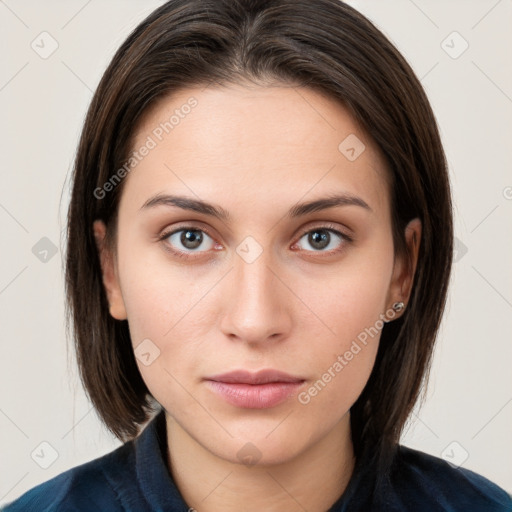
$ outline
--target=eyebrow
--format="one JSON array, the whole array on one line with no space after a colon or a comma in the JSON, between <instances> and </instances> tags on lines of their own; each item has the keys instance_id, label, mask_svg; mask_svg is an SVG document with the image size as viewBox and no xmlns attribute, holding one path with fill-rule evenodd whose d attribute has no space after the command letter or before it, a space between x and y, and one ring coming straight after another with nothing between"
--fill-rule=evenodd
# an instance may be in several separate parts
<instances>
[{"instance_id":1,"label":"eyebrow","mask_svg":"<svg viewBox=\"0 0 512 512\"><path fill-rule=\"evenodd\" d=\"M230 214L221 207L204 201L183 196L158 194L147 200L140 209L143 210L154 208L160 206L170 206L177 207L184 210L192 211L217 218L227 222L230 218ZM331 195L330 196L294 205L286 214L289 218L295 218L334 207L347 206L358 206L372 212L372 208L360 197L346 193Z\"/></svg>"}]
</instances>

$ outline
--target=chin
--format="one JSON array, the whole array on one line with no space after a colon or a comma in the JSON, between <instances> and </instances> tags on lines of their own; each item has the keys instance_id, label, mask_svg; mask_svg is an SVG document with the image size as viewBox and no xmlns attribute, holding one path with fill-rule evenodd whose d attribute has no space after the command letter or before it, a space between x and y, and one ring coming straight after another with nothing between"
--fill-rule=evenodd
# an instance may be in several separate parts
<instances>
[{"instance_id":1,"label":"chin","mask_svg":"<svg viewBox=\"0 0 512 512\"><path fill-rule=\"evenodd\" d=\"M221 443L216 443L206 447L216 456L232 463L250 467L259 467L283 464L291 461L307 448L307 440L293 437L289 431L283 429L278 435L275 431L269 435L269 431L256 430L252 432L229 439L223 446ZM207 441L211 442L211 438Z\"/></svg>"}]
</instances>

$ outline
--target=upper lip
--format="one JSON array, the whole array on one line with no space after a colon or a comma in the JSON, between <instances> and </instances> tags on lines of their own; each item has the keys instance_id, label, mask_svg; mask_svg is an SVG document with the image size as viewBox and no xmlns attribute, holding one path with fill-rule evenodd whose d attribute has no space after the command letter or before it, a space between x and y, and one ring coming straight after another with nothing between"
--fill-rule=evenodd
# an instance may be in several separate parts
<instances>
[{"instance_id":1,"label":"upper lip","mask_svg":"<svg viewBox=\"0 0 512 512\"><path fill-rule=\"evenodd\" d=\"M298 383L305 380L301 378L292 376L286 373L272 369L268 369L266 370L262 370L254 373L244 370L237 370L222 374L207 377L206 380L211 380L219 382L230 383L261 384L280 382Z\"/></svg>"}]
</instances>

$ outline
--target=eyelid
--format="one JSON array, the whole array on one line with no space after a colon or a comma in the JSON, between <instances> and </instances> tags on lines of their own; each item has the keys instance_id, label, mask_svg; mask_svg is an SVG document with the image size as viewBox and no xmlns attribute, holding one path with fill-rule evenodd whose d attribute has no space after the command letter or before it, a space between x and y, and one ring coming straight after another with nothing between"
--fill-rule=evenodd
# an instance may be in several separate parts
<instances>
[{"instance_id":1,"label":"eyelid","mask_svg":"<svg viewBox=\"0 0 512 512\"><path fill-rule=\"evenodd\" d=\"M322 258L322 257L326 258L340 254L346 250L346 246L354 242L354 237L346 233L346 231L331 223L322 223L307 227L302 229L301 233L296 242L293 243L291 247L296 247L301 239L306 235L317 230L320 231L328 231L341 238L341 241L336 249L326 250L319 250L317 251L300 249L300 252L305 253L307 257Z\"/></svg>"},{"instance_id":2,"label":"eyelid","mask_svg":"<svg viewBox=\"0 0 512 512\"><path fill-rule=\"evenodd\" d=\"M165 240L177 232L189 230L200 231L206 234L213 241L214 247L217 243L216 240L206 228L191 225L190 223L170 229L166 229L156 238L160 243L163 250L175 257L183 260L186 262L192 263L196 260L200 258L204 261L209 261L213 256L212 251L216 251L213 249L202 251L188 251L176 249L169 243Z\"/></svg>"},{"instance_id":3,"label":"eyelid","mask_svg":"<svg viewBox=\"0 0 512 512\"><path fill-rule=\"evenodd\" d=\"M208 229L201 225L196 225L194 221L168 229L164 229L160 235L157 238L158 241L163 242L168 238L177 232L189 230L198 231L205 233L209 237L211 238L215 245L218 243L215 236ZM170 248L170 244L164 244L168 250L175 254L182 255L186 255L194 258L194 253L202 254L210 251L183 251Z\"/></svg>"},{"instance_id":4,"label":"eyelid","mask_svg":"<svg viewBox=\"0 0 512 512\"><path fill-rule=\"evenodd\" d=\"M171 229L164 229L158 237L159 241L169 237L177 232L187 230L201 231L208 235L210 238L214 239L214 237L208 229L202 226L196 225L193 223L187 223L180 226L175 226Z\"/></svg>"},{"instance_id":5,"label":"eyelid","mask_svg":"<svg viewBox=\"0 0 512 512\"><path fill-rule=\"evenodd\" d=\"M319 224L310 225L307 227L302 229L298 240L307 234L316 229L320 230L320 229L329 231L333 231L340 235L348 241L353 241L353 235L346 232L349 229L344 230L337 225L328 222L326 223L322 223L321 220Z\"/></svg>"}]
</instances>

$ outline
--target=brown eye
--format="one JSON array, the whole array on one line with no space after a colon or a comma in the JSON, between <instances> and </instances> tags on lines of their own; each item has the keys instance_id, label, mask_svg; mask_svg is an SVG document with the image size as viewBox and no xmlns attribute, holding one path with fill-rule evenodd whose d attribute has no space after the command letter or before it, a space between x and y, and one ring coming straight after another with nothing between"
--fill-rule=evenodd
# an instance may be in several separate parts
<instances>
[{"instance_id":1,"label":"brown eye","mask_svg":"<svg viewBox=\"0 0 512 512\"><path fill-rule=\"evenodd\" d=\"M349 237L336 230L324 228L315 228L304 233L296 245L300 245L301 240L305 240L307 242L303 245L309 245L312 249L302 247L303 250L322 252L328 252L335 251L346 242L350 241Z\"/></svg>"},{"instance_id":2,"label":"brown eye","mask_svg":"<svg viewBox=\"0 0 512 512\"><path fill-rule=\"evenodd\" d=\"M195 228L181 228L183 229L176 230L171 233L167 234L162 237L173 249L179 252L205 252L209 250L213 247L214 243L210 236L203 231ZM195 250L201 248L202 246L202 250Z\"/></svg>"},{"instance_id":3,"label":"brown eye","mask_svg":"<svg viewBox=\"0 0 512 512\"><path fill-rule=\"evenodd\" d=\"M331 239L331 235L329 231L325 230L316 230L312 231L307 235L308 237L307 241L315 250L319 250L323 249L329 245Z\"/></svg>"}]
</instances>

